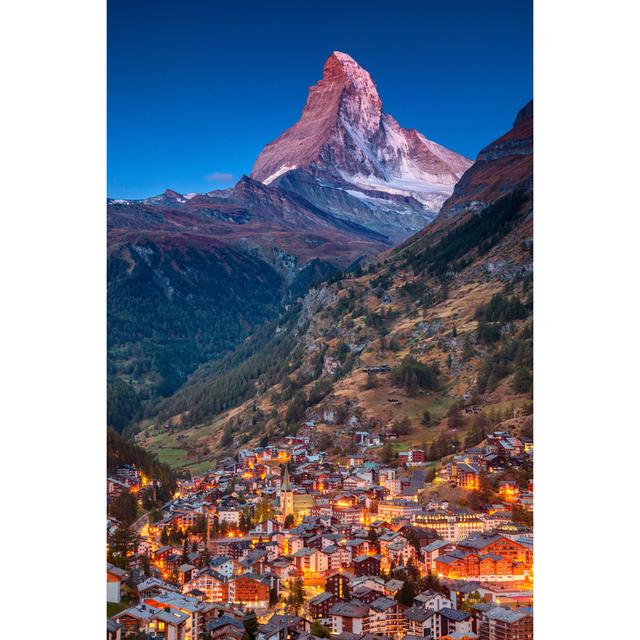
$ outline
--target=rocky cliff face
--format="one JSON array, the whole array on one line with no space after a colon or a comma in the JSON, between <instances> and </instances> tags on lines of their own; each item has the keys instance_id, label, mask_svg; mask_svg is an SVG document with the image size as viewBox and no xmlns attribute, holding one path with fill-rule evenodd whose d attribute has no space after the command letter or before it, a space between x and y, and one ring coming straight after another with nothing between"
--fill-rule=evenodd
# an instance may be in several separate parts
<instances>
[{"instance_id":1,"label":"rocky cliff face","mask_svg":"<svg viewBox=\"0 0 640 640\"><path fill-rule=\"evenodd\" d=\"M533 186L533 101L531 101L518 112L511 130L488 145L479 152L476 162L462 177L456 185L452 195L444 204L440 213L440 219L446 220L469 211L480 210L516 188L530 190Z\"/></svg>"},{"instance_id":2,"label":"rocky cliff face","mask_svg":"<svg viewBox=\"0 0 640 640\"><path fill-rule=\"evenodd\" d=\"M385 234L394 240L403 239L434 219L445 199L451 194L453 187L471 163L468 159L429 140L417 131L401 128L394 118L383 111L380 97L370 75L347 54L334 52L325 63L322 79L311 88L300 120L273 142L267 145L255 162L251 177L266 184L273 184L302 195L319 207Z\"/></svg>"}]
</instances>

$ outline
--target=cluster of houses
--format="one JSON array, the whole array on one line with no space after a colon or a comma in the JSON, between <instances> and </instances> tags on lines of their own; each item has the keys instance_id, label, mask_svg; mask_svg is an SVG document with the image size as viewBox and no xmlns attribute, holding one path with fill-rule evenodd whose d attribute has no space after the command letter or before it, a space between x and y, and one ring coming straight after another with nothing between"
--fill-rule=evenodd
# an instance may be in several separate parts
<instances>
[{"instance_id":1,"label":"cluster of houses","mask_svg":"<svg viewBox=\"0 0 640 640\"><path fill-rule=\"evenodd\" d=\"M150 484L150 480L144 476L144 474L133 465L124 464L116 469L115 474L107 477L107 498L109 499L114 497L126 490L137 493L144 487Z\"/></svg>"},{"instance_id":2,"label":"cluster of houses","mask_svg":"<svg viewBox=\"0 0 640 640\"><path fill-rule=\"evenodd\" d=\"M524 438L516 438L505 432L495 432L487 436L484 446L480 446L467 449L463 454L454 456L437 474L436 482L447 482L454 486L469 490L479 490L481 486L481 474L499 473L509 469L521 469L531 465L533 460L533 445L531 440ZM533 506L533 487L531 483L526 491L520 491L516 482L507 480L500 487L500 496L503 501L531 510Z\"/></svg>"},{"instance_id":3,"label":"cluster of houses","mask_svg":"<svg viewBox=\"0 0 640 640\"><path fill-rule=\"evenodd\" d=\"M314 451L310 435L285 438L279 444L240 451L236 458L222 460L209 472L180 483L177 497L164 507L160 518L146 526L126 568L107 566L108 599L123 608L108 620L108 639L120 640L129 636L168 640L237 639L249 636L250 640L310 640L319 633L340 640L392 640L426 638L438 640L529 640L533 637L532 598L533 550L531 529L513 522L509 510L530 493L507 481L500 488L500 502L474 512L435 498L428 502L420 498L427 481L420 450L410 449L396 465L376 462L364 453L348 456L342 465L328 461L323 451ZM522 441L497 432L487 439L487 447L472 449L453 459L439 474L438 481L455 482L471 468L491 473L486 457L496 455L503 469L532 453ZM435 580L432 586L406 601L407 567L412 575ZM291 603L293 584L301 579L304 586L304 603ZM247 632L247 620L257 616L257 628ZM182 543L171 540L170 532L182 532ZM363 431L359 436L364 449L371 443ZM121 604L126 590L130 606Z\"/></svg>"}]
</instances>

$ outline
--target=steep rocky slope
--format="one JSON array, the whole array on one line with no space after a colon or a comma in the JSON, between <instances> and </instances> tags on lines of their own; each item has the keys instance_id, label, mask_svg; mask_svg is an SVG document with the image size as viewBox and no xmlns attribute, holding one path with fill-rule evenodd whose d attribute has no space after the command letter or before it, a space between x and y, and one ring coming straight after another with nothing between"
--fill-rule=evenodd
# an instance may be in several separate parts
<instances>
[{"instance_id":1,"label":"steep rocky slope","mask_svg":"<svg viewBox=\"0 0 640 640\"><path fill-rule=\"evenodd\" d=\"M456 185L452 195L444 204L439 216L446 219L468 211L478 211L505 194L517 188L531 189L533 182L533 101L531 101L518 112L511 130L481 150L473 166Z\"/></svg>"}]
</instances>

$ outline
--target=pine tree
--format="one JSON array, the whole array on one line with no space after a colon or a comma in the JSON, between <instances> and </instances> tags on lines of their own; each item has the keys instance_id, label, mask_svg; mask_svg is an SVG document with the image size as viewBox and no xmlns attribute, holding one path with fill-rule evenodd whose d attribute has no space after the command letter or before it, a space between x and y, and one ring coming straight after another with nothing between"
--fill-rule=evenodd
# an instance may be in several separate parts
<instances>
[{"instance_id":1,"label":"pine tree","mask_svg":"<svg viewBox=\"0 0 640 640\"><path fill-rule=\"evenodd\" d=\"M255 613L251 613L251 614L247 616L243 622L244 628L245 630L246 640L255 640L258 630L259 625L256 617Z\"/></svg>"},{"instance_id":2,"label":"pine tree","mask_svg":"<svg viewBox=\"0 0 640 640\"><path fill-rule=\"evenodd\" d=\"M287 605L293 609L296 616L300 608L304 603L306 594L302 577L298 577L289 581L289 595L287 599Z\"/></svg>"}]
</instances>

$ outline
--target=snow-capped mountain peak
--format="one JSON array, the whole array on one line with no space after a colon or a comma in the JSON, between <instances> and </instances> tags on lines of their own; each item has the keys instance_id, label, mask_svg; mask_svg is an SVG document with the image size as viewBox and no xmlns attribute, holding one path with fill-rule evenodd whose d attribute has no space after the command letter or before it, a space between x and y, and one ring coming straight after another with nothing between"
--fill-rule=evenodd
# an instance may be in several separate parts
<instances>
[{"instance_id":1,"label":"snow-capped mountain peak","mask_svg":"<svg viewBox=\"0 0 640 640\"><path fill-rule=\"evenodd\" d=\"M297 192L333 213L363 224L372 223L376 229L399 237L408 235L435 218L441 205L452 192L453 187L472 162L466 158L431 141L415 130L401 128L394 118L384 112L381 100L370 74L346 53L334 51L325 62L322 77L309 91L308 97L299 121L266 147L256 160L250 177L268 184L274 183ZM310 174L320 186L300 177L300 171ZM341 197L326 192L327 187L344 191ZM366 218L369 211L373 217L372 221L363 220L362 212Z\"/></svg>"}]
</instances>

